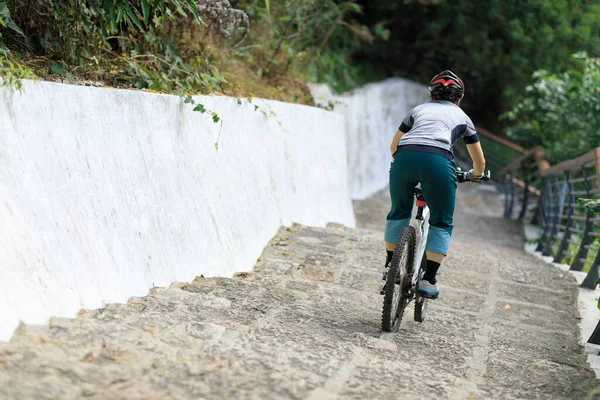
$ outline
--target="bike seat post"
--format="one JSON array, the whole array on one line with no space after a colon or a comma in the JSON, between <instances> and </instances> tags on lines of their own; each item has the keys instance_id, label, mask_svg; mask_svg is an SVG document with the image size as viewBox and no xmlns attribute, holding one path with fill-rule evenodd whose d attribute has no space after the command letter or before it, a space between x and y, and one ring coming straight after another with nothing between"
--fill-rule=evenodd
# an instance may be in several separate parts
<instances>
[{"instance_id":1,"label":"bike seat post","mask_svg":"<svg viewBox=\"0 0 600 400\"><path fill-rule=\"evenodd\" d=\"M424 198L420 189L415 189L415 195L417 200L416 202L417 208L417 212L416 219L419 220L423 220L423 216L424 208L426 205Z\"/></svg>"},{"instance_id":2,"label":"bike seat post","mask_svg":"<svg viewBox=\"0 0 600 400\"><path fill-rule=\"evenodd\" d=\"M424 201L424 198L422 193L422 189L419 187L418 187L414 189L414 194L418 202L419 201Z\"/></svg>"}]
</instances>

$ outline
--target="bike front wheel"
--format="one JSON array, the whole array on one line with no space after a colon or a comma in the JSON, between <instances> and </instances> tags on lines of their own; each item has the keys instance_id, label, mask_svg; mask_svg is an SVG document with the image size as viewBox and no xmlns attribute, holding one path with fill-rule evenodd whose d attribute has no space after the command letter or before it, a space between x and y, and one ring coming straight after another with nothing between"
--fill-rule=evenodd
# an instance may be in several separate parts
<instances>
[{"instance_id":1,"label":"bike front wheel","mask_svg":"<svg viewBox=\"0 0 600 400\"><path fill-rule=\"evenodd\" d=\"M414 228L410 226L403 229L399 236L387 275L384 295L384 299L382 317L382 330L386 332L393 332L397 331L407 305L410 300L410 292L412 284L411 280L412 276L415 241L416 233Z\"/></svg>"},{"instance_id":2,"label":"bike front wheel","mask_svg":"<svg viewBox=\"0 0 600 400\"><path fill-rule=\"evenodd\" d=\"M418 291L416 291L415 303L414 314L414 320L422 323L425 319L425 315L427 303L427 298L420 295ZM426 255L424 254L422 259L417 281L422 280L425 272L427 263L426 259Z\"/></svg>"}]
</instances>

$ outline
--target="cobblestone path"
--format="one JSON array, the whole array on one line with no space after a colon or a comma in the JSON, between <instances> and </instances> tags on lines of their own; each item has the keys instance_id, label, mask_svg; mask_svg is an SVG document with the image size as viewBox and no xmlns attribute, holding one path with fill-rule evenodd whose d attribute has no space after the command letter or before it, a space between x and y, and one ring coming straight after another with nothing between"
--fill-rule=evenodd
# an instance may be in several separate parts
<instances>
[{"instance_id":1,"label":"cobblestone path","mask_svg":"<svg viewBox=\"0 0 600 400\"><path fill-rule=\"evenodd\" d=\"M74 319L53 318L47 326L21 326L8 344L0 344L0 399L325 399L548 399L582 399L598 384L578 344L577 288L573 277L523 252L522 229L518 224L502 219L498 195L473 185L462 185L458 198L455 234L449 256L440 272L441 297L430 305L425 323L412 322L412 313L407 313L398 334L385 334L380 331L381 305L382 228L389 201L383 193L369 200L355 203L360 230L335 227L324 229L301 227L283 228L265 249L252 274L220 279L197 278L190 283L175 283L169 288L153 288L146 297L132 298L125 304L109 304L104 309L83 311Z\"/></svg>"}]
</instances>

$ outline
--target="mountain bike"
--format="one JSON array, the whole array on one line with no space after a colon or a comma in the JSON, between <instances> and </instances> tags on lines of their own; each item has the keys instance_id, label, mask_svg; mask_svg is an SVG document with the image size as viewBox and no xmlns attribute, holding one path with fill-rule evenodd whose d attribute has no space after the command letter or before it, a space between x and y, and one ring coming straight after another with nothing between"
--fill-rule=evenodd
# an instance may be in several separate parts
<instances>
[{"instance_id":1,"label":"mountain bike","mask_svg":"<svg viewBox=\"0 0 600 400\"><path fill-rule=\"evenodd\" d=\"M416 201L417 211L416 215L412 217L408 226L402 230L398 238L395 250L388 269L384 276L385 284L381 290L381 294L384 295L382 318L382 330L386 332L393 332L397 331L407 306L411 301L415 300L414 315L414 320L418 322L424 322L427 300L437 298L437 296L426 297L418 292L418 283L424 275L427 263L425 249L429 228L429 219L430 213L422 193L420 182L414 189L414 194ZM468 173L457 167L457 179L459 183L469 182ZM491 176L488 170L478 181L489 181Z\"/></svg>"}]
</instances>

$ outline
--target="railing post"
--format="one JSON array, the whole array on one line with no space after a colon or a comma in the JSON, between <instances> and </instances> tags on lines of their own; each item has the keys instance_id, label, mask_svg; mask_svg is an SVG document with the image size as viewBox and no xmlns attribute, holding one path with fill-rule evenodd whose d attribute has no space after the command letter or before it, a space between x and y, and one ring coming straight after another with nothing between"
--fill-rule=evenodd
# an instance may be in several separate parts
<instances>
[{"instance_id":1,"label":"railing post","mask_svg":"<svg viewBox=\"0 0 600 400\"><path fill-rule=\"evenodd\" d=\"M555 257L553 261L556 263L560 263L563 259L568 248L569 242L571 235L571 230L573 223L572 217L574 213L574 204L576 201L575 196L571 193L574 191L574 187L573 183L571 179L571 174L568 170L564 172L565 178L567 185L567 192L566 199L568 206L566 225L566 228L561 242L558 249Z\"/></svg>"},{"instance_id":2,"label":"railing post","mask_svg":"<svg viewBox=\"0 0 600 400\"><path fill-rule=\"evenodd\" d=\"M581 285L581 287L592 289L595 289L596 285L595 283L598 278L600 278L600 251L598 251L594 261L589 271Z\"/></svg>"},{"instance_id":3,"label":"railing post","mask_svg":"<svg viewBox=\"0 0 600 400\"><path fill-rule=\"evenodd\" d=\"M508 218L511 219L513 218L514 207L515 197L515 190L514 175L511 174L510 184L509 189L510 187L510 199L509 210L509 214Z\"/></svg>"},{"instance_id":4,"label":"railing post","mask_svg":"<svg viewBox=\"0 0 600 400\"><path fill-rule=\"evenodd\" d=\"M534 154L535 164L537 168L537 174L543 177L543 173L546 169L550 168L550 164L545 158L543 152L543 148L540 146L536 146L534 149ZM542 224L543 224L546 219L544 214L543 203L543 192L539 197L537 206L535 209L534 214L530 223L534 225L540 225L540 219Z\"/></svg>"},{"instance_id":5,"label":"railing post","mask_svg":"<svg viewBox=\"0 0 600 400\"><path fill-rule=\"evenodd\" d=\"M584 263L580 260L587 257L588 251L588 247L591 242L591 238L589 234L591 232L593 223L592 220L594 217L594 211L588 210L586 214L585 227L580 246L573 262L570 269L573 270L580 271L583 269ZM581 167L585 181L585 187L586 193L588 198L591 198L592 182L591 184L589 173L585 167Z\"/></svg>"},{"instance_id":6,"label":"railing post","mask_svg":"<svg viewBox=\"0 0 600 400\"><path fill-rule=\"evenodd\" d=\"M531 219L530 224L535 225L540 225L540 219L543 219L542 211L543 203L543 193L539 196L537 204L533 215Z\"/></svg>"},{"instance_id":7,"label":"railing post","mask_svg":"<svg viewBox=\"0 0 600 400\"><path fill-rule=\"evenodd\" d=\"M551 226L549 204L549 200L551 199L552 193L551 187L548 178L544 178L544 187L543 192L541 195L541 210L540 212L543 219L542 234L535 251L543 251Z\"/></svg>"},{"instance_id":8,"label":"railing post","mask_svg":"<svg viewBox=\"0 0 600 400\"><path fill-rule=\"evenodd\" d=\"M593 344L600 345L600 323L599 321L594 331L588 340L588 343Z\"/></svg>"},{"instance_id":9,"label":"railing post","mask_svg":"<svg viewBox=\"0 0 600 400\"><path fill-rule=\"evenodd\" d=\"M596 162L595 161L596 170L597 184L600 189L600 147L597 147L594 151L595 158Z\"/></svg>"},{"instance_id":10,"label":"railing post","mask_svg":"<svg viewBox=\"0 0 600 400\"><path fill-rule=\"evenodd\" d=\"M595 283L600 276L600 250L598 250L595 258L588 273L581 286L587 288L591 289L595 289L596 285ZM594 150L595 160L595 168L596 170L597 184L600 189L600 146ZM590 213L594 219L593 211L589 210L588 213L588 217L586 221L586 229L587 227L587 222L591 222L589 218ZM600 327L600 321L598 326L594 332L590 341L593 339ZM586 186L591 191L593 186L590 184ZM593 239L588 238L587 242L592 243ZM600 341L600 337L599 339L596 341Z\"/></svg>"},{"instance_id":11,"label":"railing post","mask_svg":"<svg viewBox=\"0 0 600 400\"><path fill-rule=\"evenodd\" d=\"M504 204L505 202L504 213L504 218L512 218L512 204L511 192L513 192L512 185L513 187L512 175L508 172L505 177L504 190L505 199Z\"/></svg>"},{"instance_id":12,"label":"railing post","mask_svg":"<svg viewBox=\"0 0 600 400\"><path fill-rule=\"evenodd\" d=\"M524 218L527 210L529 195L529 175L525 170L525 174L524 183L525 185L523 195L522 205L521 210L519 214L518 219L521 220Z\"/></svg>"},{"instance_id":13,"label":"railing post","mask_svg":"<svg viewBox=\"0 0 600 400\"><path fill-rule=\"evenodd\" d=\"M552 256L552 246L555 240L557 233L557 227L559 218L560 208L560 192L558 184L558 179L556 176L552 176L551 178L553 206L551 210L552 214L551 224L549 224L551 227L549 236L546 239L542 253L542 255L547 256Z\"/></svg>"},{"instance_id":14,"label":"railing post","mask_svg":"<svg viewBox=\"0 0 600 400\"><path fill-rule=\"evenodd\" d=\"M549 163L545 158L543 152L543 148L540 146L536 146L534 151L534 155L538 169L538 172L541 173L550 168L550 164Z\"/></svg>"}]
</instances>

